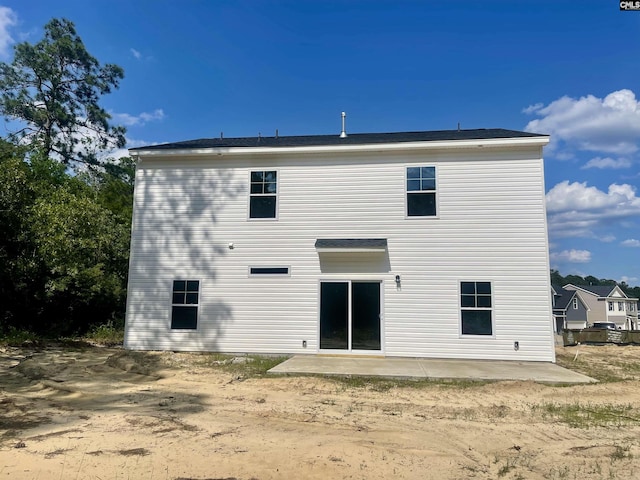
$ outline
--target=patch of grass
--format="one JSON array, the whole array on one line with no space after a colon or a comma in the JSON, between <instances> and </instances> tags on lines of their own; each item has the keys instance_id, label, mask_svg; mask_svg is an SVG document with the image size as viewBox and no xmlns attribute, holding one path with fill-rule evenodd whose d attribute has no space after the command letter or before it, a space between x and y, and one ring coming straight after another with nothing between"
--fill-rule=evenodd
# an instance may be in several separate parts
<instances>
[{"instance_id":1,"label":"patch of grass","mask_svg":"<svg viewBox=\"0 0 640 480\"><path fill-rule=\"evenodd\" d=\"M634 411L633 406L629 404L623 405L607 404L601 405L583 404L577 402L570 404L566 404L546 403L534 406L533 410L540 410L544 418L550 418L567 424L572 427L576 428L609 427L613 426L617 427L640 424L640 417L634 415Z\"/></svg>"},{"instance_id":2,"label":"patch of grass","mask_svg":"<svg viewBox=\"0 0 640 480\"><path fill-rule=\"evenodd\" d=\"M11 346L22 346L29 343L34 344L39 344L42 340L40 336L34 333L27 330L19 330L14 327L9 327L7 331L0 336L0 345Z\"/></svg>"},{"instance_id":3,"label":"patch of grass","mask_svg":"<svg viewBox=\"0 0 640 480\"><path fill-rule=\"evenodd\" d=\"M602 383L620 382L631 380L640 380L640 359L635 353L630 355L620 355L624 351L638 350L636 346L614 346L598 347L587 345L581 345L576 347L565 348L558 351L556 359L558 365L584 374L596 379Z\"/></svg>"},{"instance_id":4,"label":"patch of grass","mask_svg":"<svg viewBox=\"0 0 640 480\"><path fill-rule=\"evenodd\" d=\"M288 359L290 357L282 356L242 355L233 355L217 353L208 353L202 355L196 363L200 366L215 368L219 368L242 378L260 377L265 375L268 370Z\"/></svg>"},{"instance_id":5,"label":"patch of grass","mask_svg":"<svg viewBox=\"0 0 640 480\"><path fill-rule=\"evenodd\" d=\"M545 479L546 478L554 480L556 479L560 480L569 478L570 471L569 466L565 465L561 467L553 467L550 471L548 475L545 475ZM575 476L574 474L574 478L576 478Z\"/></svg>"},{"instance_id":6,"label":"patch of grass","mask_svg":"<svg viewBox=\"0 0 640 480\"><path fill-rule=\"evenodd\" d=\"M508 461L507 460L507 464L503 466L499 469L497 473L498 477L502 477L508 474L512 469L517 468L512 464Z\"/></svg>"},{"instance_id":7,"label":"patch of grass","mask_svg":"<svg viewBox=\"0 0 640 480\"><path fill-rule=\"evenodd\" d=\"M633 456L630 452L630 445L623 446L619 445L615 445L615 450L611 453L610 457L612 462L628 458L629 459L633 458Z\"/></svg>"},{"instance_id":8,"label":"patch of grass","mask_svg":"<svg viewBox=\"0 0 640 480\"><path fill-rule=\"evenodd\" d=\"M592 359L587 356L581 356L579 351L577 356L572 354L557 354L556 361L559 366L581 373L597 380L602 383L620 382L627 379L625 376L621 375L619 369L614 367L612 363L606 363ZM636 367L640 370L640 364Z\"/></svg>"},{"instance_id":9,"label":"patch of grass","mask_svg":"<svg viewBox=\"0 0 640 480\"><path fill-rule=\"evenodd\" d=\"M366 376L350 375L348 376L321 376L324 378L340 384L345 388L364 389L380 392L385 392L395 388L408 388L421 389L437 387L460 389L472 388L485 385L487 381L438 379L423 379L393 378L373 376Z\"/></svg>"},{"instance_id":10,"label":"patch of grass","mask_svg":"<svg viewBox=\"0 0 640 480\"><path fill-rule=\"evenodd\" d=\"M85 340L101 345L110 346L122 345L124 340L124 325L115 324L111 321L104 324L94 327L85 335Z\"/></svg>"}]
</instances>

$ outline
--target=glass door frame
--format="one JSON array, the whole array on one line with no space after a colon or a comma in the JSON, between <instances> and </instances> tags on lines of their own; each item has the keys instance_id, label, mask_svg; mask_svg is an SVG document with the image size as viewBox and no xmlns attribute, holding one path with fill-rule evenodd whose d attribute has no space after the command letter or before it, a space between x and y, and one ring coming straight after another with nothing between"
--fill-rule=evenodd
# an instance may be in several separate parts
<instances>
[{"instance_id":1,"label":"glass door frame","mask_svg":"<svg viewBox=\"0 0 640 480\"><path fill-rule=\"evenodd\" d=\"M326 354L347 355L345 354L364 355L383 356L385 348L384 335L385 316L384 315L384 280L370 277L356 278L348 277L350 278L323 278L318 281L318 290L317 301L318 309L317 314L318 324L317 328L318 342L318 353ZM353 312L352 299L352 283L375 283L379 284L379 310L380 350L354 350L352 347L352 316ZM321 348L321 289L322 283L346 283L348 286L348 309L347 326L348 330L347 343L348 348L344 349L325 349Z\"/></svg>"}]
</instances>

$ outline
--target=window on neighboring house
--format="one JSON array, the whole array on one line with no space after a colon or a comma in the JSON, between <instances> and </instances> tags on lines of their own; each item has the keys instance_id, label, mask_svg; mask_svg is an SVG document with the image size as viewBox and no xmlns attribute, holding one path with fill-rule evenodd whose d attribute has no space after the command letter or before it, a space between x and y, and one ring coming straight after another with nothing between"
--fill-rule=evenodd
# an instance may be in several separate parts
<instances>
[{"instance_id":1,"label":"window on neighboring house","mask_svg":"<svg viewBox=\"0 0 640 480\"><path fill-rule=\"evenodd\" d=\"M574 298L573 301L573 309L576 310L578 309L578 302L577 298Z\"/></svg>"},{"instance_id":2,"label":"window on neighboring house","mask_svg":"<svg viewBox=\"0 0 640 480\"><path fill-rule=\"evenodd\" d=\"M250 209L249 217L253 219L263 219L276 218L277 192L277 171L252 171L250 175Z\"/></svg>"},{"instance_id":3,"label":"window on neighboring house","mask_svg":"<svg viewBox=\"0 0 640 480\"><path fill-rule=\"evenodd\" d=\"M461 309L462 335L493 335L492 316L492 295L490 282L460 282L461 302Z\"/></svg>"},{"instance_id":4,"label":"window on neighboring house","mask_svg":"<svg viewBox=\"0 0 640 480\"><path fill-rule=\"evenodd\" d=\"M173 280L172 303L172 308L171 329L197 329L197 317L199 302L199 280Z\"/></svg>"},{"instance_id":5,"label":"window on neighboring house","mask_svg":"<svg viewBox=\"0 0 640 480\"><path fill-rule=\"evenodd\" d=\"M632 302L630 303L629 304L629 311L633 312L634 310L634 303Z\"/></svg>"},{"instance_id":6,"label":"window on neighboring house","mask_svg":"<svg viewBox=\"0 0 640 480\"><path fill-rule=\"evenodd\" d=\"M624 311L624 302L618 302L618 311Z\"/></svg>"},{"instance_id":7,"label":"window on neighboring house","mask_svg":"<svg viewBox=\"0 0 640 480\"><path fill-rule=\"evenodd\" d=\"M610 301L608 303L608 310L610 311L614 311L614 303Z\"/></svg>"},{"instance_id":8,"label":"window on neighboring house","mask_svg":"<svg viewBox=\"0 0 640 480\"><path fill-rule=\"evenodd\" d=\"M436 168L432 166L430 167L407 167L406 172L407 210L407 216L436 216Z\"/></svg>"}]
</instances>

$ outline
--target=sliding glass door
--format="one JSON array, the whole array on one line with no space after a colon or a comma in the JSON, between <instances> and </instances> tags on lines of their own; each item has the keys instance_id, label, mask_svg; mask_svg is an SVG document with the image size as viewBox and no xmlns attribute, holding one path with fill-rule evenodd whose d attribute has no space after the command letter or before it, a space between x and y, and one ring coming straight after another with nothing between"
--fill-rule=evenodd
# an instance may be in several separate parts
<instances>
[{"instance_id":1,"label":"sliding glass door","mask_svg":"<svg viewBox=\"0 0 640 480\"><path fill-rule=\"evenodd\" d=\"M320 350L343 350L348 351L359 350L370 351L381 350L381 281L329 281L320 283Z\"/></svg>"}]
</instances>

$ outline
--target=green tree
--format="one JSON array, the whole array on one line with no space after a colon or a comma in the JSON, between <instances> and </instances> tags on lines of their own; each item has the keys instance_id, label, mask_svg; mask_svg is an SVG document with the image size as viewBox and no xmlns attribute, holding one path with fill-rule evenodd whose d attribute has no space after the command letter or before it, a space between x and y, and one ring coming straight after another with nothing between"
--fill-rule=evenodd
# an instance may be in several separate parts
<instances>
[{"instance_id":1,"label":"green tree","mask_svg":"<svg viewBox=\"0 0 640 480\"><path fill-rule=\"evenodd\" d=\"M72 22L65 19L52 19L45 27L44 39L33 45L26 42L17 44L14 49L14 58L11 64L0 63L0 114L9 119L16 120L20 127L9 136L14 143L28 144L45 157L56 156L66 165L78 162L89 164L98 164L98 152L113 148L122 148L125 144L125 127L109 125L110 115L99 104L100 97L118 86L124 75L122 68L112 64L100 65L98 61L88 53Z\"/></svg>"},{"instance_id":2,"label":"green tree","mask_svg":"<svg viewBox=\"0 0 640 480\"><path fill-rule=\"evenodd\" d=\"M41 282L41 300L44 306L46 324L39 323L37 328L62 333L72 333L85 330L90 325L121 318L124 313L128 259L129 233L128 225L119 220L115 215L92 198L93 194L87 186L84 191L73 192L76 179L71 178L68 186L52 190L48 194L40 196L33 204L30 222L30 233L33 239L36 254L45 267Z\"/></svg>"},{"instance_id":3,"label":"green tree","mask_svg":"<svg viewBox=\"0 0 640 480\"><path fill-rule=\"evenodd\" d=\"M124 316L129 246L130 222L125 213L132 196L119 182L125 182L105 172L100 173L101 182L95 185L87 184L80 175L69 175L61 163L35 155L25 159L24 152L0 141L0 333L10 327L26 329L45 334L81 333L95 325L111 321L118 323Z\"/></svg>"}]
</instances>

